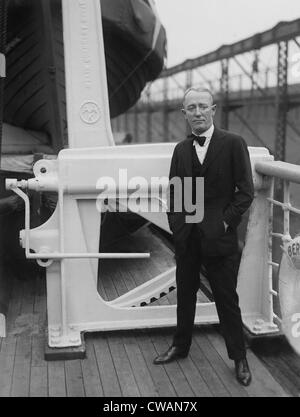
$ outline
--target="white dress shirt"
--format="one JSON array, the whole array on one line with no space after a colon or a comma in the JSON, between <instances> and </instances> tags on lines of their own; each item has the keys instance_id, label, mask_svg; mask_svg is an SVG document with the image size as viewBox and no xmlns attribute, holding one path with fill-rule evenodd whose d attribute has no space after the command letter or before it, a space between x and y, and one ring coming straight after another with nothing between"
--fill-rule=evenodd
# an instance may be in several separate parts
<instances>
[{"instance_id":1,"label":"white dress shirt","mask_svg":"<svg viewBox=\"0 0 300 417\"><path fill-rule=\"evenodd\" d=\"M211 138L214 132L214 125L212 125L208 130L204 132L200 135L196 135L193 131L193 134L196 136L206 137L206 139L203 146L200 146L198 142L195 139L193 142L193 146L195 146L195 149L199 160L202 165L206 156L209 144L210 144ZM225 233L226 232L228 227L227 222L223 221L225 229Z\"/></svg>"},{"instance_id":2,"label":"white dress shirt","mask_svg":"<svg viewBox=\"0 0 300 417\"><path fill-rule=\"evenodd\" d=\"M200 146L198 142L195 139L193 142L193 146L195 146L195 149L199 160L202 165L206 156L209 144L210 144L211 138L214 132L214 125L212 125L208 130L198 135L193 132L194 135L196 136L207 137L203 146Z\"/></svg>"}]
</instances>

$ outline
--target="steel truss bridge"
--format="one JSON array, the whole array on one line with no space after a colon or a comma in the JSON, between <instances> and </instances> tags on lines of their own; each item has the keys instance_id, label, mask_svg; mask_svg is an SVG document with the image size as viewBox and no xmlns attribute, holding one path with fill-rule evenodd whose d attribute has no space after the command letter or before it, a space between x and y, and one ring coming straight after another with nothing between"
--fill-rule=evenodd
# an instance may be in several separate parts
<instances>
[{"instance_id":1,"label":"steel truss bridge","mask_svg":"<svg viewBox=\"0 0 300 417\"><path fill-rule=\"evenodd\" d=\"M300 102L300 18L290 22L281 22L271 29L230 45L223 45L214 51L193 59L188 59L182 63L164 70L158 79L147 85L138 103L128 112L118 118L114 119L112 126L115 131L121 130L131 133L135 142L150 142L162 140L167 142L180 139L170 131L175 129L184 138L185 130L183 119L173 115L180 110L183 92L192 85L210 88L215 95L215 100L218 105L218 124L225 129L231 128L230 123L232 115L256 141L256 145L266 146L278 160L286 161L286 150L287 130L296 138L300 138L300 125L297 121ZM274 146L270 147L243 111L249 104L253 108L262 104L266 105L271 108L274 115L272 123L273 127L272 138L275 138ZM157 133L159 123L160 134ZM161 116L158 120L157 114Z\"/></svg>"}]
</instances>

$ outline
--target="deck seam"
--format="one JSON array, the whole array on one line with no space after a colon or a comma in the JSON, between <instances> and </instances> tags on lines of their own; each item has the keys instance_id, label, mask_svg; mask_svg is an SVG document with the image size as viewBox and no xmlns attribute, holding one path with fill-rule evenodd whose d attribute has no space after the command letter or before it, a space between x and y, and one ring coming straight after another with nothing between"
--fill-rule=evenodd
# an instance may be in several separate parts
<instances>
[{"instance_id":1,"label":"deck seam","mask_svg":"<svg viewBox=\"0 0 300 417\"><path fill-rule=\"evenodd\" d=\"M154 383L155 384L153 373L149 367L148 362L143 352L143 349L141 349L140 342L138 342L141 351L145 361L146 365ZM152 347L157 357L157 351L154 345L154 344L149 336L148 332L146 335L145 333L146 344L148 340L148 342ZM172 388L175 395L176 395L176 392L170 379L168 374L163 367L160 368L163 370L164 374L169 382L169 384ZM154 358L155 357L153 357L152 362Z\"/></svg>"},{"instance_id":2,"label":"deck seam","mask_svg":"<svg viewBox=\"0 0 300 417\"><path fill-rule=\"evenodd\" d=\"M104 396L104 390L103 383L101 377L100 371L99 369L99 365L97 360L95 348L93 340L91 340L92 345L94 353L95 359L96 364L99 377L101 387L103 395L104 398L105 394Z\"/></svg>"},{"instance_id":3,"label":"deck seam","mask_svg":"<svg viewBox=\"0 0 300 417\"><path fill-rule=\"evenodd\" d=\"M137 341L136 337L132 336L128 336L136 343L134 343L136 347L139 351L143 361L146 366L147 371L147 375L149 376L153 386L154 391L157 395L157 392L154 381L152 377L151 373L148 368L147 363L145 360L144 356ZM140 388L141 385L138 382L138 381L134 368L132 367L132 363L128 354L128 349L126 349L126 340L124 343L124 338L122 338L123 340L125 350L129 359L130 364L133 372L134 377L136 381L138 389L140 393L141 397L145 397L145 395L143 395L143 393Z\"/></svg>"},{"instance_id":4,"label":"deck seam","mask_svg":"<svg viewBox=\"0 0 300 417\"><path fill-rule=\"evenodd\" d=\"M229 387L227 383L225 386L224 379L221 375L221 371L217 365L217 363L210 358L207 354L206 351L201 348L201 345L198 339L199 335L195 336L195 340L197 344L202 351L204 355L225 387L231 397L236 397L236 394L234 394L235 389ZM210 342L204 333L203 336L202 336L206 342L210 345L211 349L211 350L217 357L220 363L221 364L226 367L226 370L228 368L222 357L220 356L219 352L217 352ZM248 398L248 394L245 389L241 386L236 385L236 390L242 392L240 393L244 393ZM236 384L235 383L235 376L233 372L232 374L232 385Z\"/></svg>"},{"instance_id":5,"label":"deck seam","mask_svg":"<svg viewBox=\"0 0 300 417\"><path fill-rule=\"evenodd\" d=\"M189 358L193 364L196 369L197 369L200 376L203 381L203 382L206 386L209 393L210 391L210 393L213 398L213 394L210 389L204 378L203 378L201 373L197 366L196 365L191 355L189 355ZM195 395L196 397L197 395L197 394L194 390L191 384L190 383L191 388ZM181 365L180 365L181 367L183 366Z\"/></svg>"}]
</instances>

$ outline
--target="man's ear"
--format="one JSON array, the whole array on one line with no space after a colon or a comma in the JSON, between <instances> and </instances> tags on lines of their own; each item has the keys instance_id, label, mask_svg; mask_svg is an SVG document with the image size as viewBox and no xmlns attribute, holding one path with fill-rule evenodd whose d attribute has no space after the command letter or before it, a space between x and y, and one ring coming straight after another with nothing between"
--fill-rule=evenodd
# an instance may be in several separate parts
<instances>
[{"instance_id":1,"label":"man's ear","mask_svg":"<svg viewBox=\"0 0 300 417\"><path fill-rule=\"evenodd\" d=\"M184 117L186 117L186 110L185 109L181 109L182 114L183 112Z\"/></svg>"}]
</instances>

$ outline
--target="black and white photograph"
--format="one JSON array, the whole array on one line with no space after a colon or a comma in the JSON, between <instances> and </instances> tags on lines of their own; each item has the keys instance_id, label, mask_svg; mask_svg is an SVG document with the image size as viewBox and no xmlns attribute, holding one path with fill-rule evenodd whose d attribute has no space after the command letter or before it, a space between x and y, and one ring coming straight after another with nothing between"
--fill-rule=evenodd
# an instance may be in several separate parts
<instances>
[{"instance_id":1,"label":"black and white photograph","mask_svg":"<svg viewBox=\"0 0 300 417\"><path fill-rule=\"evenodd\" d=\"M13 398L93 398L93 412L127 414L172 412L203 413L203 398L244 397L300 397L300 0L0 0L0 397Z\"/></svg>"}]
</instances>

